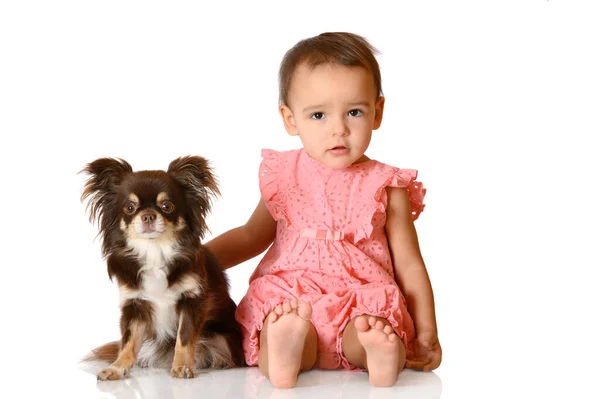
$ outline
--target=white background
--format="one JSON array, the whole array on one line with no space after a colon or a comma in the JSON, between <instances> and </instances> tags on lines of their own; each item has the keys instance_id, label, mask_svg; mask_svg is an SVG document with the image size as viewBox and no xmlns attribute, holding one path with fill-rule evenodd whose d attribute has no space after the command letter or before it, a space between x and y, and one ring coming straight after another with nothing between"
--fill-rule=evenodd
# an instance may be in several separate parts
<instances>
[{"instance_id":1,"label":"white background","mask_svg":"<svg viewBox=\"0 0 600 399\"><path fill-rule=\"evenodd\" d=\"M597 1L560 0L444 1L300 1L289 2L9 1L0 4L0 97L1 283L2 378L34 396L35 392L51 393L53 384L69 385L68 370L95 345L118 338L117 288L107 277L95 226L90 225L79 198L85 177L76 173L97 157L122 157L136 169L163 169L176 157L195 153L211 159L223 191L208 220L213 236L246 222L259 198L257 171L261 148L298 149L301 142L286 135L277 112L277 72L282 55L299 40L326 31L350 31L363 35L379 50L386 106L382 127L376 132L367 156L401 167L418 169L428 191L425 211L416 223L422 250L434 288L444 360L436 373L443 383L443 398L557 396L598 397L598 294L599 184L598 139L600 129L600 6ZM236 303L242 297L258 257L229 271L232 293Z\"/></svg>"}]
</instances>

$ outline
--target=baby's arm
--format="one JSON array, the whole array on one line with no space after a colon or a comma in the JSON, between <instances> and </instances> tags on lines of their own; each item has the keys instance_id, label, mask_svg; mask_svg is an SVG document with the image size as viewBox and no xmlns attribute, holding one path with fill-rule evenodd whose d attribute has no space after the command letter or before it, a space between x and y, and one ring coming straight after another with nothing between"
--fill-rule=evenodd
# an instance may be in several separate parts
<instances>
[{"instance_id":1,"label":"baby's arm","mask_svg":"<svg viewBox=\"0 0 600 399\"><path fill-rule=\"evenodd\" d=\"M277 223L272 217L262 199L261 199L249 220L243 225L228 231L220 235L207 243L206 246L215 256L223 269L229 268L241 263L258 255L265 251L271 244L275 237Z\"/></svg>"},{"instance_id":2,"label":"baby's arm","mask_svg":"<svg viewBox=\"0 0 600 399\"><path fill-rule=\"evenodd\" d=\"M406 299L409 312L415 324L418 341L429 361L415 364L415 368L435 369L441 361L441 350L437 336L437 328L433 292L427 271L421 255L418 239L413 222L409 198L406 189L387 187L388 197L386 231L397 283L400 287Z\"/></svg>"}]
</instances>

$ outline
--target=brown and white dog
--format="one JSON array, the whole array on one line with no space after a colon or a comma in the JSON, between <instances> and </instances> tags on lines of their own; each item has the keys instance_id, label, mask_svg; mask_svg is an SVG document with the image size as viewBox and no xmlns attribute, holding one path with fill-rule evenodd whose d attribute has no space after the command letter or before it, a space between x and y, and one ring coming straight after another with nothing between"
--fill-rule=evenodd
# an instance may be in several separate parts
<instances>
[{"instance_id":1,"label":"brown and white dog","mask_svg":"<svg viewBox=\"0 0 600 399\"><path fill-rule=\"evenodd\" d=\"M121 316L120 321L121 341L109 343L94 350L86 360L105 360L113 363L97 375L99 380L116 380L126 377L133 366L171 367L171 376L179 378L193 378L195 368L225 368L243 365L242 339L240 329L234 318L235 304L229 295L226 277L214 258L200 242L207 229L205 220L211 204L211 199L219 193L216 181L206 160L195 155L176 159L170 163L167 172L159 170L134 172L129 164L122 159L102 158L87 165L81 172L89 174L81 199L89 199L87 207L91 222L98 221L103 254L106 259L109 277L117 280L120 296Z\"/></svg>"}]
</instances>

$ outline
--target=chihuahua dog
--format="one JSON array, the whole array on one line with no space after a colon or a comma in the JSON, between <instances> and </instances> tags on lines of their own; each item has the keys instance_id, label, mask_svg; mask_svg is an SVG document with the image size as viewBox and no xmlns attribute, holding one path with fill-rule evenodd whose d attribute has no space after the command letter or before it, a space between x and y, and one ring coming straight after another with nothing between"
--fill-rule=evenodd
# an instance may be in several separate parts
<instances>
[{"instance_id":1,"label":"chihuahua dog","mask_svg":"<svg viewBox=\"0 0 600 399\"><path fill-rule=\"evenodd\" d=\"M243 366L242 338L240 329L234 318L235 304L228 294L228 281L216 260L200 242L207 229L205 218L209 212L212 198L219 194L216 181L206 160L195 155L172 160L166 173L162 170L133 172L132 167L122 159L101 158L87 165L81 172L88 174L81 200L88 200L87 208L91 222L98 222L104 255L110 279L115 278L119 287L121 315L120 320L121 340L96 348L85 360L104 360L112 363L98 374L98 380L117 380L126 377L133 366L171 367L171 376L178 378L194 378L194 369Z\"/></svg>"}]
</instances>

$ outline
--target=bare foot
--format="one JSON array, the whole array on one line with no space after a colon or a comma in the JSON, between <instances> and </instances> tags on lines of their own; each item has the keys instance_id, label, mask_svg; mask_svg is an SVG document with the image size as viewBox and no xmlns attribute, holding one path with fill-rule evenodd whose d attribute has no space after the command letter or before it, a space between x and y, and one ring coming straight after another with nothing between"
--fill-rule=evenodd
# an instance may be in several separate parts
<instances>
[{"instance_id":1,"label":"bare foot","mask_svg":"<svg viewBox=\"0 0 600 399\"><path fill-rule=\"evenodd\" d=\"M369 374L369 380L373 386L382 387L388 387L394 385L397 379L399 371L404 363L405 357L401 340L395 333L391 326L371 316L360 316L355 319L355 327L357 331L358 340L365 350L366 354L367 369Z\"/></svg>"},{"instance_id":2,"label":"bare foot","mask_svg":"<svg viewBox=\"0 0 600 399\"><path fill-rule=\"evenodd\" d=\"M295 299L277 306L267 317L268 327L267 333L268 349L268 375L272 385L278 388L290 388L296 385L298 373L300 369L305 340L309 330L312 308L310 304L296 301Z\"/></svg>"}]
</instances>

